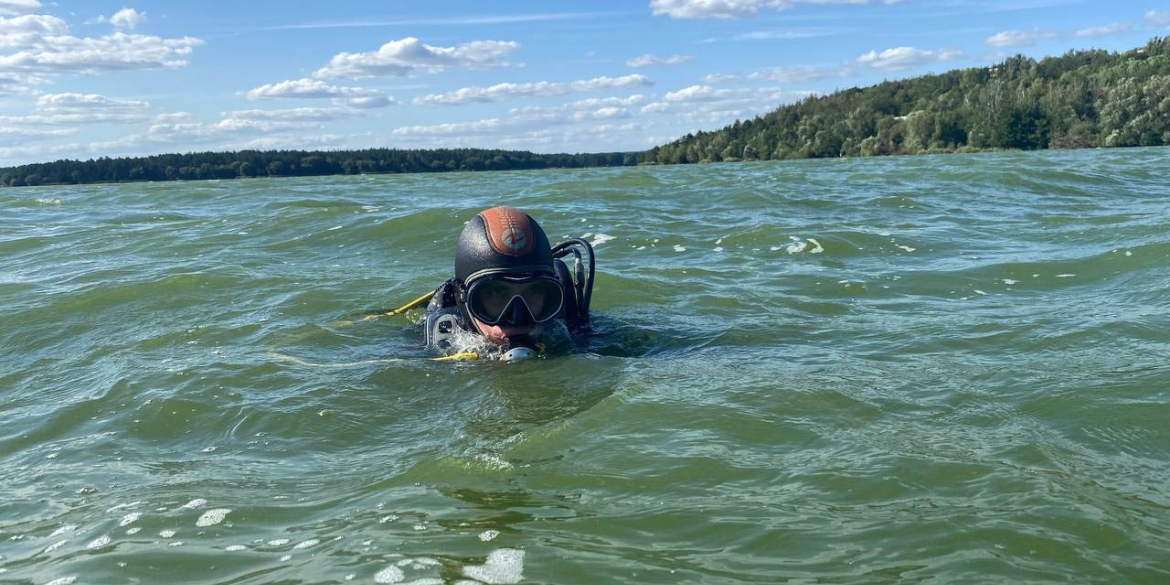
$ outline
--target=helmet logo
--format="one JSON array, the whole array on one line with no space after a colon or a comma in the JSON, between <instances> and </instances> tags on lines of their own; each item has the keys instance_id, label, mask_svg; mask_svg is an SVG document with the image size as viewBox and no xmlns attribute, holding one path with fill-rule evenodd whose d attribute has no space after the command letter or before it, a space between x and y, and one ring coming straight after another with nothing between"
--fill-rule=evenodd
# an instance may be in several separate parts
<instances>
[{"instance_id":1,"label":"helmet logo","mask_svg":"<svg viewBox=\"0 0 1170 585\"><path fill-rule=\"evenodd\" d=\"M527 243L527 235L524 230L515 228L508 228L501 236L501 240L504 245L513 251L517 251L523 248Z\"/></svg>"}]
</instances>

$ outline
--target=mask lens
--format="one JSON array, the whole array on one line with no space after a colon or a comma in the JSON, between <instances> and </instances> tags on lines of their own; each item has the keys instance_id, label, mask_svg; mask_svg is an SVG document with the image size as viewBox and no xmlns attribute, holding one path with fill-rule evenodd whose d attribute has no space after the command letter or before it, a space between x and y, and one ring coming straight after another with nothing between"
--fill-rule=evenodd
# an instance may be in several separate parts
<instances>
[{"instance_id":1,"label":"mask lens","mask_svg":"<svg viewBox=\"0 0 1170 585\"><path fill-rule=\"evenodd\" d=\"M469 312L480 321L491 324L497 323L509 302L515 295L510 283L499 280L488 280L473 287L469 293L468 306Z\"/></svg>"},{"instance_id":2,"label":"mask lens","mask_svg":"<svg viewBox=\"0 0 1170 585\"><path fill-rule=\"evenodd\" d=\"M518 280L492 279L475 283L468 292L468 309L472 316L489 325L498 324L511 303L518 297L526 306L533 319L538 323L552 319L560 310L563 300L561 288L556 282L546 279Z\"/></svg>"},{"instance_id":3,"label":"mask lens","mask_svg":"<svg viewBox=\"0 0 1170 585\"><path fill-rule=\"evenodd\" d=\"M548 280L535 280L523 284L521 295L527 305L530 312L536 322L546 321L554 317L559 311L563 300L560 285Z\"/></svg>"}]
</instances>

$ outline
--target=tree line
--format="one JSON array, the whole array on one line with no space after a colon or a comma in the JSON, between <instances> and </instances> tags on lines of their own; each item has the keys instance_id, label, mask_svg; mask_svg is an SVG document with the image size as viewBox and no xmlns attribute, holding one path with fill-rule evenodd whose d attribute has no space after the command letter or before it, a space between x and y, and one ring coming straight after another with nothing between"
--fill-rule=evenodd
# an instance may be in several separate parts
<instances>
[{"instance_id":1,"label":"tree line","mask_svg":"<svg viewBox=\"0 0 1170 585\"><path fill-rule=\"evenodd\" d=\"M403 150L387 148L344 151L266 151L212 152L49 162L0 169L0 186L271 177L562 168L889 155L998 149L1047 149L1170 145L1170 38L1160 37L1137 49L1118 54L1100 50L1073 51L1039 61L1018 55L992 67L964 69L816 96L716 131L695 133L642 153L556 154L480 149Z\"/></svg>"},{"instance_id":2,"label":"tree line","mask_svg":"<svg viewBox=\"0 0 1170 585\"><path fill-rule=\"evenodd\" d=\"M370 173L409 173L619 166L637 164L637 153L557 154L537 154L532 152L478 149L402 150L381 148L349 151L269 151L209 152L117 158L102 157L85 161L61 160L0 169L0 186L31 186L53 184L75 184L138 181L159 181L365 174Z\"/></svg>"},{"instance_id":3,"label":"tree line","mask_svg":"<svg viewBox=\"0 0 1170 585\"><path fill-rule=\"evenodd\" d=\"M1018 55L992 67L968 69L846 90L781 107L763 116L735 123L715 132L698 132L641 154L639 162L664 164L866 156L1004 149L1058 149L1170 145L1170 38L1155 38L1144 47L1118 54L1100 50L1075 51L1038 61Z\"/></svg>"}]
</instances>

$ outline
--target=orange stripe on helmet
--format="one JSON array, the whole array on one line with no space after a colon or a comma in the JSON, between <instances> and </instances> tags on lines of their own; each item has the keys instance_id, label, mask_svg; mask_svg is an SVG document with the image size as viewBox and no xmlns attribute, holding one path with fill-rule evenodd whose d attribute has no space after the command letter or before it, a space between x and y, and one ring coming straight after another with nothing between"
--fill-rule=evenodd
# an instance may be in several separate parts
<instances>
[{"instance_id":1,"label":"orange stripe on helmet","mask_svg":"<svg viewBox=\"0 0 1170 585\"><path fill-rule=\"evenodd\" d=\"M489 243L496 252L507 255L516 256L524 256L533 250L536 238L527 214L515 208L500 205L477 214L483 219L487 232Z\"/></svg>"}]
</instances>

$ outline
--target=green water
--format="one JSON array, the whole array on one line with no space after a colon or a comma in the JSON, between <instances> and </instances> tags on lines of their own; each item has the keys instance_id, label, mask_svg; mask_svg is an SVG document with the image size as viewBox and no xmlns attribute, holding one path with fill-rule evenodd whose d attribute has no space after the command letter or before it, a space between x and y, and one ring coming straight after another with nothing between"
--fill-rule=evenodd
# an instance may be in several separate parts
<instances>
[{"instance_id":1,"label":"green water","mask_svg":"<svg viewBox=\"0 0 1170 585\"><path fill-rule=\"evenodd\" d=\"M781 583L1167 583L1170 574L1170 149L1148 149L646 168L0 189L0 583ZM602 240L593 310L599 334L570 356L514 364L431 364L410 318L349 325L356 316L415 298L452 274L454 239L474 212L503 202L530 211L551 234Z\"/></svg>"}]
</instances>

